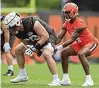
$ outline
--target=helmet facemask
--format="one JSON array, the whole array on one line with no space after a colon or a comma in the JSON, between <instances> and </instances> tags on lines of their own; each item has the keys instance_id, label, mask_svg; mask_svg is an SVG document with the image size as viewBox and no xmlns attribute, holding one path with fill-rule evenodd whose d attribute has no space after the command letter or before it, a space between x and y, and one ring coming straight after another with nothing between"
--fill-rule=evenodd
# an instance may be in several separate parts
<instances>
[{"instance_id":1,"label":"helmet facemask","mask_svg":"<svg viewBox=\"0 0 99 88\"><path fill-rule=\"evenodd\" d=\"M15 25L12 27L10 27L8 28L10 33L14 34L18 34L19 30L19 27Z\"/></svg>"},{"instance_id":2,"label":"helmet facemask","mask_svg":"<svg viewBox=\"0 0 99 88\"><path fill-rule=\"evenodd\" d=\"M63 16L65 20L66 21L70 21L72 19L71 14L71 12L70 11L66 11L64 12L63 10Z\"/></svg>"}]
</instances>

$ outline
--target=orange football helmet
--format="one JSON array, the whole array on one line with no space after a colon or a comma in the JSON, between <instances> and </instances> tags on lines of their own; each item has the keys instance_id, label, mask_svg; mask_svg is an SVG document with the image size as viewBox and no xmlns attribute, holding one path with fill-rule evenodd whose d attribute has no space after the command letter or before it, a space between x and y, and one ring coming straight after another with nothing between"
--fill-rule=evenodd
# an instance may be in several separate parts
<instances>
[{"instance_id":1,"label":"orange football helmet","mask_svg":"<svg viewBox=\"0 0 99 88\"><path fill-rule=\"evenodd\" d=\"M62 10L63 11L63 15L65 19L65 20L69 21L73 18L78 15L78 6L74 3L69 3L65 4Z\"/></svg>"}]
</instances>

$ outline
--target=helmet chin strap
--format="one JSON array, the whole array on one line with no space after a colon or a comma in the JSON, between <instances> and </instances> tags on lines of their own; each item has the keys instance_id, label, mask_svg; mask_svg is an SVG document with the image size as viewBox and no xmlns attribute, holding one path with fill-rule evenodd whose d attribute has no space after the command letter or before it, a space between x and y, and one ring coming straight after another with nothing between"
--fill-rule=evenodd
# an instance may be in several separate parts
<instances>
[{"instance_id":1,"label":"helmet chin strap","mask_svg":"<svg viewBox=\"0 0 99 88\"><path fill-rule=\"evenodd\" d=\"M69 16L66 17L65 15L64 19L65 17L65 21L70 21L72 18Z\"/></svg>"},{"instance_id":2,"label":"helmet chin strap","mask_svg":"<svg viewBox=\"0 0 99 88\"><path fill-rule=\"evenodd\" d=\"M72 19L65 19L65 21L70 21Z\"/></svg>"},{"instance_id":3,"label":"helmet chin strap","mask_svg":"<svg viewBox=\"0 0 99 88\"><path fill-rule=\"evenodd\" d=\"M15 31L15 34L18 34L19 32L20 31Z\"/></svg>"},{"instance_id":4,"label":"helmet chin strap","mask_svg":"<svg viewBox=\"0 0 99 88\"><path fill-rule=\"evenodd\" d=\"M74 15L75 16L70 18L68 17L69 18L64 17L65 19L65 21L70 21L78 15L80 13L78 13Z\"/></svg>"},{"instance_id":5,"label":"helmet chin strap","mask_svg":"<svg viewBox=\"0 0 99 88\"><path fill-rule=\"evenodd\" d=\"M65 21L70 21L71 19L70 18L66 18L65 16Z\"/></svg>"}]
</instances>

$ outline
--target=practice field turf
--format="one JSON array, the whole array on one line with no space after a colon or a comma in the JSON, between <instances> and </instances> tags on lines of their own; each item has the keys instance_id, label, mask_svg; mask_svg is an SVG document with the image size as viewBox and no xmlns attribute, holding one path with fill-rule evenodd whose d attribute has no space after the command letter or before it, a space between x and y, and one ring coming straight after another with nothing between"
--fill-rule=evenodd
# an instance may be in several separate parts
<instances>
[{"instance_id":1,"label":"practice field turf","mask_svg":"<svg viewBox=\"0 0 99 88\"><path fill-rule=\"evenodd\" d=\"M48 69L46 64L35 64L33 65L26 65L26 70L28 74L29 78L29 81L28 82L16 83L12 84L14 83L10 83L10 80L16 77L19 71L19 69L17 65L14 65L14 76L6 77L8 76L3 76L2 74L6 72L7 66L8 65L0 65L2 66L1 81L2 88L52 88L46 85L52 81L52 77ZM55 88L84 88L80 86L84 83L85 79L85 75L83 70L81 64L70 64L69 69L70 78L72 83L72 85L70 86L62 86L52 87ZM99 64L90 64L92 78L93 78L95 85L96 86L90 87L86 87L89 88L99 88ZM57 68L60 79L62 79L62 75L61 64L58 63L57 66Z\"/></svg>"}]
</instances>

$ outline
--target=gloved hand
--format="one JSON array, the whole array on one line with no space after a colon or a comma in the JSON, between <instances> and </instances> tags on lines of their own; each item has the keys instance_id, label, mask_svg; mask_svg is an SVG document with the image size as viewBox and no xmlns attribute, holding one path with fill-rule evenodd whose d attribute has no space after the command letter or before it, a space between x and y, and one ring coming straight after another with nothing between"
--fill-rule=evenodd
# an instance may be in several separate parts
<instances>
[{"instance_id":1,"label":"gloved hand","mask_svg":"<svg viewBox=\"0 0 99 88\"><path fill-rule=\"evenodd\" d=\"M36 50L34 46L32 45L27 45L27 49L25 50L25 54L31 56L34 54L32 53L36 51Z\"/></svg>"},{"instance_id":2,"label":"gloved hand","mask_svg":"<svg viewBox=\"0 0 99 88\"><path fill-rule=\"evenodd\" d=\"M56 51L53 55L54 60L56 61L60 61L61 59L61 51L59 50L60 51Z\"/></svg>"},{"instance_id":3,"label":"gloved hand","mask_svg":"<svg viewBox=\"0 0 99 88\"><path fill-rule=\"evenodd\" d=\"M53 54L54 56L57 52L62 50L63 48L63 46L61 45L57 46L55 46L54 54Z\"/></svg>"},{"instance_id":4,"label":"gloved hand","mask_svg":"<svg viewBox=\"0 0 99 88\"><path fill-rule=\"evenodd\" d=\"M3 47L4 51L7 52L11 49L9 43L5 43Z\"/></svg>"},{"instance_id":5,"label":"gloved hand","mask_svg":"<svg viewBox=\"0 0 99 88\"><path fill-rule=\"evenodd\" d=\"M38 43L36 43L35 46L37 55L40 57L42 53L40 44Z\"/></svg>"}]
</instances>

